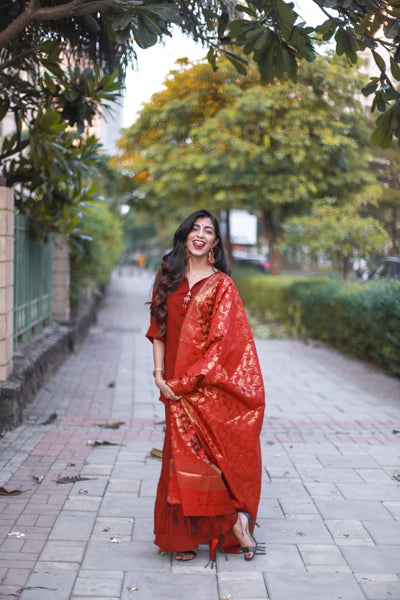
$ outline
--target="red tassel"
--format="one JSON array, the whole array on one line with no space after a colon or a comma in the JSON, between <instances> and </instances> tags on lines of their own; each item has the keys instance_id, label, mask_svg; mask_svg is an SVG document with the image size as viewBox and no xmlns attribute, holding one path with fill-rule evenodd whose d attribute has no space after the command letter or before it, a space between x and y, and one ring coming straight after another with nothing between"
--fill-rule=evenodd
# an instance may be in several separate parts
<instances>
[{"instance_id":1,"label":"red tassel","mask_svg":"<svg viewBox=\"0 0 400 600\"><path fill-rule=\"evenodd\" d=\"M215 563L216 561L216 554L220 544L220 540L217 538L215 538L209 541L209 555L210 561Z\"/></svg>"}]
</instances>

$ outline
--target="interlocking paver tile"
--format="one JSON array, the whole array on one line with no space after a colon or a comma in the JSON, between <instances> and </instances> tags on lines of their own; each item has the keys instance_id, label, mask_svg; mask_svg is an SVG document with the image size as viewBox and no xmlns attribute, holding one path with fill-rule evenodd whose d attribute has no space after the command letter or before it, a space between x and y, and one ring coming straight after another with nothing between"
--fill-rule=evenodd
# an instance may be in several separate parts
<instances>
[{"instance_id":1,"label":"interlocking paver tile","mask_svg":"<svg viewBox=\"0 0 400 600\"><path fill-rule=\"evenodd\" d=\"M100 308L98 318L80 349L68 359L25 410L23 424L0 439L0 487L24 490L20 496L0 497L0 598L20 597L25 600L126 600L136 597L148 600L175 600L189 596L193 600L220 600L224 596L239 600L400 600L400 483L393 477L400 472L400 435L392 432L400 430L400 381L318 343L305 343L300 340L256 340L267 391L267 412L261 439L264 470L256 539L266 542L267 554L246 563L242 555L218 556L216 569L203 568L208 561L207 546L201 546L197 560L185 565L177 562L170 555L160 556L153 542L153 505L161 463L150 451L162 447L164 414L152 376L152 349L144 337L148 321L148 306L153 273L114 275ZM58 418L48 426L41 425L55 411ZM71 478L71 483L57 484L59 477ZM117 429L100 427L121 421ZM91 479L73 482L78 475Z\"/></svg>"}]
</instances>

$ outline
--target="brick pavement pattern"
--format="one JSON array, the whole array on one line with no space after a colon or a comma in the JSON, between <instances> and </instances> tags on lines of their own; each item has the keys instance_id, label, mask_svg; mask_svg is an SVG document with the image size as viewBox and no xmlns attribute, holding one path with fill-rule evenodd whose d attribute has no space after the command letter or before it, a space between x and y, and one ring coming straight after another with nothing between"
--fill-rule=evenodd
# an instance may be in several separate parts
<instances>
[{"instance_id":1,"label":"brick pavement pattern","mask_svg":"<svg viewBox=\"0 0 400 600\"><path fill-rule=\"evenodd\" d=\"M152 276L145 272L115 274L101 308L99 318L79 352L69 358L26 410L23 425L0 439L0 484L9 492L19 489L20 495L0 495L0 598L28 600L161 600L223 600L400 600L400 381L321 345L294 340L256 340L267 391L267 412L262 437L264 467L262 496L259 511L257 537L266 542L267 554L245 563L241 555L218 556L216 569L204 568L208 558L207 548L202 546L196 560L181 565L168 554L161 557L153 543L153 507L161 460L150 454L152 447L163 447L163 408L153 381L151 344L143 337L148 324L148 306Z\"/></svg>"}]
</instances>

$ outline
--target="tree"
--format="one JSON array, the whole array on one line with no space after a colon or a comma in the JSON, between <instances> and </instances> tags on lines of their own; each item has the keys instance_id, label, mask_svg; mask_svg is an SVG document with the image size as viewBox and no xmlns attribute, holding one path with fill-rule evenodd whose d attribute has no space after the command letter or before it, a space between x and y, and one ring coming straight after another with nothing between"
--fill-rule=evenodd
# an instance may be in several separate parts
<instances>
[{"instance_id":1,"label":"tree","mask_svg":"<svg viewBox=\"0 0 400 600\"><path fill-rule=\"evenodd\" d=\"M368 169L366 146L370 126L353 94L360 81L343 62L320 57L316 61L300 70L298 83L276 81L264 87L253 72L253 77L237 76L229 64L223 64L212 79L205 63L171 74L166 83L166 90L155 95L150 103L145 106L136 123L124 133L121 143L123 153L119 161L124 172L130 170L133 176L135 205L151 211L156 207L164 215L181 206L194 207L202 205L220 208L245 207L261 216L269 242L272 259L272 272L280 271L280 248L284 232L283 223L291 215L304 213L314 203L326 199L339 205L360 197L365 201L374 199L379 191Z\"/></svg>"},{"instance_id":2,"label":"tree","mask_svg":"<svg viewBox=\"0 0 400 600\"><path fill-rule=\"evenodd\" d=\"M341 268L343 279L346 279L352 262L357 257L368 259L377 252L382 252L387 244L389 237L381 223L372 217L364 217L358 214L354 206L337 207L327 204L314 206L309 214L293 217L286 222L285 227L286 232L285 241L285 246L289 248L301 248L315 258L321 256L333 260Z\"/></svg>"},{"instance_id":3,"label":"tree","mask_svg":"<svg viewBox=\"0 0 400 600\"><path fill-rule=\"evenodd\" d=\"M377 206L369 207L368 213L383 222L390 235L390 245L389 252L395 255L400 253L400 195L399 191L400 187L400 150L393 145L387 149L376 149L371 157L370 162L371 167L383 189L382 198Z\"/></svg>"},{"instance_id":4,"label":"tree","mask_svg":"<svg viewBox=\"0 0 400 600\"><path fill-rule=\"evenodd\" d=\"M243 73L246 68L246 56L251 56L257 64L264 83L276 78L296 80L299 61L313 61L316 55L315 40L331 44L333 39L337 55L345 55L350 63L356 64L358 52L371 51L380 74L364 87L364 94L374 94L373 108L381 112L373 139L375 143L388 146L393 136L399 137L400 111L400 94L396 88L400 77L400 19L396 0L313 0L325 21L317 27L306 26L306 15L301 16L294 10L293 3L282 0L249 0L237 5L231 0L149 0L6 0L0 8L0 54L3 91L1 105L6 106L15 93L23 94L17 81L6 81L11 70L29 74L30 78L37 76L46 57L43 48L44 43L53 40L64 50L69 49L75 57L83 55L109 73L119 67L122 79L125 65L135 57L135 44L147 49L163 36L171 34L171 24L177 24L183 30L209 47L208 59L215 69L218 56L224 55Z\"/></svg>"},{"instance_id":5,"label":"tree","mask_svg":"<svg viewBox=\"0 0 400 600\"><path fill-rule=\"evenodd\" d=\"M65 234L73 230L77 221L71 208L89 198L96 190L88 181L97 173L100 156L100 144L87 128L94 116L110 106L119 95L120 85L116 80L117 73L101 75L99 69L81 68L79 64L64 70L57 66L52 57L58 56L59 50L54 51L51 44L51 55L46 65L47 69L34 85L29 80L21 82L26 92L23 103L15 96L13 109L15 120L15 131L3 139L1 148L2 156L2 174L7 186L16 186L16 208L28 216L32 227L38 236L55 231Z\"/></svg>"},{"instance_id":6,"label":"tree","mask_svg":"<svg viewBox=\"0 0 400 600\"><path fill-rule=\"evenodd\" d=\"M127 63L135 58L134 45L128 34L132 30L136 32L136 44L145 46L155 42L178 17L176 5L146 6L139 2L120 2L75 0L23 1L9 0L0 6L0 121L8 115L12 115L16 129L3 138L0 154L2 182L9 186L17 186L16 205L19 211L28 215L32 226L39 236L51 232L69 233L76 226L77 216L71 208L96 193L88 178L94 176L99 158L100 146L88 130L96 116L109 109L119 96Z\"/></svg>"}]
</instances>

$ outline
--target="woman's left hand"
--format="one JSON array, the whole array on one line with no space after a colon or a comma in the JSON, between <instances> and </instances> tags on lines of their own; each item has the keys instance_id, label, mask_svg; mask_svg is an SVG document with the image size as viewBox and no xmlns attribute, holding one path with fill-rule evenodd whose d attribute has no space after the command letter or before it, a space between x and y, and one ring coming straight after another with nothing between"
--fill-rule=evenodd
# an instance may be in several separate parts
<instances>
[{"instance_id":1,"label":"woman's left hand","mask_svg":"<svg viewBox=\"0 0 400 600\"><path fill-rule=\"evenodd\" d=\"M180 400L182 397L183 396L176 396L172 389L171 389L168 385L164 380L164 387L166 391L162 391L163 395L169 400L174 401Z\"/></svg>"},{"instance_id":2,"label":"woman's left hand","mask_svg":"<svg viewBox=\"0 0 400 600\"><path fill-rule=\"evenodd\" d=\"M168 386L167 382L162 378L162 375L157 373L156 377L155 382L160 391L165 398L169 400L174 401L180 400L182 396L176 396L172 389Z\"/></svg>"}]
</instances>

